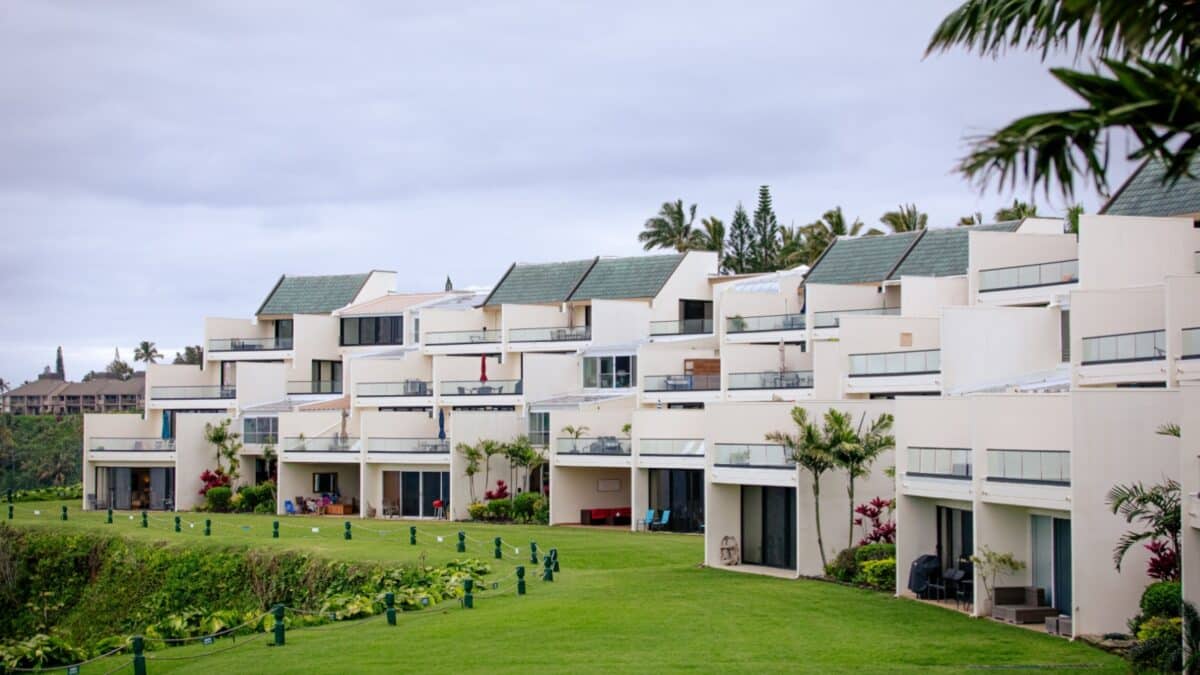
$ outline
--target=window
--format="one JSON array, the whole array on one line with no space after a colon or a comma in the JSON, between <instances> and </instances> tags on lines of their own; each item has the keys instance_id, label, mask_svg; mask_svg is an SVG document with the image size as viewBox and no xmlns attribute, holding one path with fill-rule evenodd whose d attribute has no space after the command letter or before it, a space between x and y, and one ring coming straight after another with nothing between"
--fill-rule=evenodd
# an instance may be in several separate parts
<instances>
[{"instance_id":1,"label":"window","mask_svg":"<svg viewBox=\"0 0 1200 675\"><path fill-rule=\"evenodd\" d=\"M413 325L414 323L413 332L413 342L420 342L420 316L414 318Z\"/></svg>"},{"instance_id":2,"label":"window","mask_svg":"<svg viewBox=\"0 0 1200 675\"><path fill-rule=\"evenodd\" d=\"M1063 363L1070 363L1070 314L1069 310L1064 309L1060 311L1060 335L1061 359Z\"/></svg>"},{"instance_id":3,"label":"window","mask_svg":"<svg viewBox=\"0 0 1200 675\"><path fill-rule=\"evenodd\" d=\"M263 444L278 444L278 417L249 417L244 419L243 437L244 443Z\"/></svg>"},{"instance_id":4,"label":"window","mask_svg":"<svg viewBox=\"0 0 1200 675\"><path fill-rule=\"evenodd\" d=\"M333 472L329 473L313 473L313 493L322 494L331 494L337 492L337 473Z\"/></svg>"},{"instance_id":5,"label":"window","mask_svg":"<svg viewBox=\"0 0 1200 675\"><path fill-rule=\"evenodd\" d=\"M543 447L549 445L550 423L550 414L547 412L535 412L529 414L529 438L531 443L535 446Z\"/></svg>"},{"instance_id":6,"label":"window","mask_svg":"<svg viewBox=\"0 0 1200 675\"><path fill-rule=\"evenodd\" d=\"M346 346L403 344L403 315L395 316L371 317L353 317L343 318L341 322L341 345Z\"/></svg>"},{"instance_id":7,"label":"window","mask_svg":"<svg viewBox=\"0 0 1200 675\"><path fill-rule=\"evenodd\" d=\"M630 388L636 383L636 356L622 356L584 357L583 362L583 388Z\"/></svg>"},{"instance_id":8,"label":"window","mask_svg":"<svg viewBox=\"0 0 1200 675\"><path fill-rule=\"evenodd\" d=\"M284 319L275 321L275 335L276 339L285 339L289 340L293 338L294 323L292 319Z\"/></svg>"}]
</instances>

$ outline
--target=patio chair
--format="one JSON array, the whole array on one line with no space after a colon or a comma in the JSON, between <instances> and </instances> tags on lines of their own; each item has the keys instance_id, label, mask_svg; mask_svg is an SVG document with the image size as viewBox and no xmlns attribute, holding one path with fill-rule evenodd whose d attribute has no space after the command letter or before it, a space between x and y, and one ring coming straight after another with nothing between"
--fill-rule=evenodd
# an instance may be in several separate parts
<instances>
[{"instance_id":1,"label":"patio chair","mask_svg":"<svg viewBox=\"0 0 1200 675\"><path fill-rule=\"evenodd\" d=\"M296 515L296 509L292 501L293 500L285 500L284 507L286 515Z\"/></svg>"},{"instance_id":2,"label":"patio chair","mask_svg":"<svg viewBox=\"0 0 1200 675\"><path fill-rule=\"evenodd\" d=\"M299 513L304 514L308 509L306 508L307 502L303 496L295 496L295 504L297 509Z\"/></svg>"},{"instance_id":3,"label":"patio chair","mask_svg":"<svg viewBox=\"0 0 1200 675\"><path fill-rule=\"evenodd\" d=\"M655 521L656 510L651 508L652 509L648 509L643 523L643 529L649 530L652 523L656 522Z\"/></svg>"},{"instance_id":4,"label":"patio chair","mask_svg":"<svg viewBox=\"0 0 1200 675\"><path fill-rule=\"evenodd\" d=\"M671 510L663 510L660 520L651 523L650 528L652 530L662 530L668 525L671 513Z\"/></svg>"}]
</instances>

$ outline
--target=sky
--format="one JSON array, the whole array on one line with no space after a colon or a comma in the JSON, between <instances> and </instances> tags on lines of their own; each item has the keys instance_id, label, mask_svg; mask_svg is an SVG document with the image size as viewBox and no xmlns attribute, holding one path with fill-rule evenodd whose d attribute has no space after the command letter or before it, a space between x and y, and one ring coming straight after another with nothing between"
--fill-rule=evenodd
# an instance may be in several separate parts
<instances>
[{"instance_id":1,"label":"sky","mask_svg":"<svg viewBox=\"0 0 1200 675\"><path fill-rule=\"evenodd\" d=\"M901 203L915 202L936 226L951 226L963 215L993 212L1014 194L983 191L952 171L969 138L1026 114L1075 104L1035 54L1012 53L995 60L961 52L923 58L927 38L955 1L871 2L445 2L433 3L161 2L5 0L0 6L0 304L0 377L14 385L35 377L62 345L69 379L105 366L117 346L128 361L137 342L151 339L166 356L202 340L204 316L250 317L281 274L325 274L396 269L399 290L439 289L449 274L456 286L491 286L511 263L637 254L640 226L666 200L682 199L727 222L739 200L752 210L760 183L770 185L781 224L807 224L835 205L870 224ZM1067 204L1036 194L1040 213L1061 214ZM1080 197L1090 213L1103 202L1093 192ZM1109 177L1116 186L1130 170L1121 164Z\"/></svg>"}]
</instances>

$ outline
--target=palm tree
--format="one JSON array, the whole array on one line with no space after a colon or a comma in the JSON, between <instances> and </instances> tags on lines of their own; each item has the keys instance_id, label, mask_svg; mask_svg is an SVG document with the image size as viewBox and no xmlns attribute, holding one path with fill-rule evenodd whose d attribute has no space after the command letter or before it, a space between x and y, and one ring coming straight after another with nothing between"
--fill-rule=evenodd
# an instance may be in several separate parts
<instances>
[{"instance_id":1,"label":"palm tree","mask_svg":"<svg viewBox=\"0 0 1200 675\"><path fill-rule=\"evenodd\" d=\"M0 377L0 395L4 394L11 390L11 385L7 381Z\"/></svg>"},{"instance_id":2,"label":"palm tree","mask_svg":"<svg viewBox=\"0 0 1200 675\"><path fill-rule=\"evenodd\" d=\"M643 231L637 237L647 251L657 248L672 248L681 253L697 247L699 230L692 229L697 207L694 203L685 211L682 199L671 202L664 202L658 214L645 222Z\"/></svg>"},{"instance_id":3,"label":"palm tree","mask_svg":"<svg viewBox=\"0 0 1200 675\"><path fill-rule=\"evenodd\" d=\"M154 342L148 341L142 341L134 352L134 362L141 361L149 365L155 363L162 358L161 353L157 350Z\"/></svg>"},{"instance_id":4,"label":"palm tree","mask_svg":"<svg viewBox=\"0 0 1200 675\"><path fill-rule=\"evenodd\" d=\"M469 481L469 487L470 499L473 505L476 501L475 493L476 495L474 477L478 472L480 468L480 461L483 457L483 454L479 448L465 443L458 443L455 448L464 456L466 463L463 470Z\"/></svg>"},{"instance_id":5,"label":"palm tree","mask_svg":"<svg viewBox=\"0 0 1200 675\"><path fill-rule=\"evenodd\" d=\"M490 460L492 456L503 453L504 449L503 445L493 440L485 439L480 441L477 447L485 458L485 489L490 489Z\"/></svg>"},{"instance_id":6,"label":"palm tree","mask_svg":"<svg viewBox=\"0 0 1200 675\"><path fill-rule=\"evenodd\" d=\"M805 237L804 248L805 264L811 264L831 244L839 237L855 237L861 234L872 235L884 234L880 229L872 228L863 233L865 225L859 218L855 218L853 222L848 224L841 206L837 206L823 213L821 218L802 228Z\"/></svg>"},{"instance_id":7,"label":"palm tree","mask_svg":"<svg viewBox=\"0 0 1200 675\"><path fill-rule=\"evenodd\" d=\"M578 451L577 440L589 431L589 427L582 425L577 426L567 425L562 428L561 432L572 438L573 442L572 451Z\"/></svg>"},{"instance_id":8,"label":"palm tree","mask_svg":"<svg viewBox=\"0 0 1200 675\"><path fill-rule=\"evenodd\" d=\"M187 346L182 354L178 352L175 353L173 361L174 365L200 365L203 360L203 348L199 345L195 346Z\"/></svg>"},{"instance_id":9,"label":"palm tree","mask_svg":"<svg viewBox=\"0 0 1200 675\"><path fill-rule=\"evenodd\" d=\"M1188 3L1166 2L1144 3L1113 2L1106 0L1046 0L1039 2L1012 2L1008 0L966 0L943 20L930 39L926 54L963 47L994 58L1012 47L1040 52L1043 60L1066 50L1074 51L1077 62L1092 63L1090 69L1052 68L1049 73L1083 101L1082 107L1038 113L1018 119L997 131L972 139L972 148L956 170L983 185L996 177L1001 188L1022 179L1048 190L1055 181L1065 197L1073 196L1076 175L1089 179L1100 194L1108 194L1107 175L1109 154L1119 139L1135 138L1137 142L1125 155L1128 160L1153 159L1166 166L1165 180L1171 183L1190 173L1200 153L1200 40L1200 14Z\"/></svg>"},{"instance_id":10,"label":"palm tree","mask_svg":"<svg viewBox=\"0 0 1200 675\"><path fill-rule=\"evenodd\" d=\"M712 216L702 219L701 225L703 229L696 232L694 250L714 251L718 253L719 270L724 271L725 225L721 219Z\"/></svg>"},{"instance_id":11,"label":"palm tree","mask_svg":"<svg viewBox=\"0 0 1200 675\"><path fill-rule=\"evenodd\" d=\"M817 541L823 569L827 566L827 558L824 550L820 514L820 475L833 469L835 465L830 451L827 437L817 425L809 421L806 409L797 406L792 409L791 416L798 432L794 434L778 431L767 433L764 438L769 442L781 445L789 452L792 460L809 472L812 478L812 491L814 499L814 513Z\"/></svg>"},{"instance_id":12,"label":"palm tree","mask_svg":"<svg viewBox=\"0 0 1200 675\"><path fill-rule=\"evenodd\" d=\"M1173 552L1178 553L1181 523L1180 483L1168 478L1163 484L1146 487L1141 482L1113 485L1105 499L1113 513L1122 516L1127 523L1139 522L1145 529L1127 531L1120 538L1114 550L1113 558L1116 569L1120 571L1123 558L1133 545L1146 540L1155 541L1168 539ZM1176 556L1175 580L1179 578L1178 556Z\"/></svg>"},{"instance_id":13,"label":"palm tree","mask_svg":"<svg viewBox=\"0 0 1200 675\"><path fill-rule=\"evenodd\" d=\"M894 211L888 211L880 217L880 222L890 228L894 233L909 232L926 229L928 215L919 211L915 204L901 205Z\"/></svg>"},{"instance_id":14,"label":"palm tree","mask_svg":"<svg viewBox=\"0 0 1200 675\"><path fill-rule=\"evenodd\" d=\"M1029 217L1037 217L1037 208L1035 203L1029 203L1014 199L1012 205L1007 207L1002 207L995 212L994 219L996 222L1019 221Z\"/></svg>"},{"instance_id":15,"label":"palm tree","mask_svg":"<svg viewBox=\"0 0 1200 675\"><path fill-rule=\"evenodd\" d=\"M850 416L842 411L830 410L827 417L831 431L830 438L834 441L830 448L835 463L848 473L849 520L847 549L853 545L853 534L855 514L855 479L869 475L872 463L885 451L894 448L895 443L894 436L889 433L895 419L890 413L882 413L863 434L862 427L865 417L860 421L858 430L850 429Z\"/></svg>"},{"instance_id":16,"label":"palm tree","mask_svg":"<svg viewBox=\"0 0 1200 675\"><path fill-rule=\"evenodd\" d=\"M1070 233L1075 234L1079 234L1079 222L1080 216L1084 214L1084 206L1081 204L1076 204L1068 208L1066 217L1068 225L1067 230Z\"/></svg>"},{"instance_id":17,"label":"palm tree","mask_svg":"<svg viewBox=\"0 0 1200 675\"><path fill-rule=\"evenodd\" d=\"M957 226L964 227L982 225L983 223L982 213L978 211L973 214L960 217Z\"/></svg>"}]
</instances>

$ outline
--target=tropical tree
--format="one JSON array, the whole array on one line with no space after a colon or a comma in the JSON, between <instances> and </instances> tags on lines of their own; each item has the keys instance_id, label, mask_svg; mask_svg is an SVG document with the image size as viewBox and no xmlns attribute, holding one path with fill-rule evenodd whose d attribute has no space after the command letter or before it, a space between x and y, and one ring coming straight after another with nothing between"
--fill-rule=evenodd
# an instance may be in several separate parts
<instances>
[{"instance_id":1,"label":"tropical tree","mask_svg":"<svg viewBox=\"0 0 1200 675\"><path fill-rule=\"evenodd\" d=\"M827 566L827 557L824 549L820 515L820 479L823 474L835 468L835 463L829 449L828 435L814 423L810 421L806 409L797 406L792 409L791 416L796 427L796 433L778 431L766 433L765 439L769 442L781 445L787 450L792 460L806 470L812 478L811 487L814 499L814 513L817 542L823 569Z\"/></svg>"},{"instance_id":2,"label":"tropical tree","mask_svg":"<svg viewBox=\"0 0 1200 675\"><path fill-rule=\"evenodd\" d=\"M1191 174L1200 153L1200 18L1191 2L1113 2L1106 0L1045 0L1037 2L1015 2L1011 0L966 0L943 20L930 39L926 54L962 47L993 58L1012 48L1040 52L1042 59L1063 51L1073 51L1077 60L1092 64L1087 70L1066 67L1050 68L1051 75L1082 100L1082 107L1033 114L1013 121L997 131L971 139L973 145L956 170L983 185L995 178L1000 189L1022 178L1049 191L1055 181L1065 197L1073 196L1076 177L1089 178L1099 193L1108 194L1107 172L1115 138L1137 140L1124 156L1131 160L1153 159L1164 164L1167 183Z\"/></svg>"},{"instance_id":3,"label":"tropical tree","mask_svg":"<svg viewBox=\"0 0 1200 675\"><path fill-rule=\"evenodd\" d=\"M750 257L751 272L765 272L778 270L780 241L779 226L773 207L769 186L763 184L759 190L758 203L753 216L753 222L751 227L752 243Z\"/></svg>"},{"instance_id":4,"label":"tropical tree","mask_svg":"<svg viewBox=\"0 0 1200 675\"><path fill-rule=\"evenodd\" d=\"M1084 214L1084 206L1081 204L1076 204L1068 208L1066 217L1067 221L1067 232L1074 234L1079 234L1079 224L1080 216Z\"/></svg>"},{"instance_id":5,"label":"tropical tree","mask_svg":"<svg viewBox=\"0 0 1200 675\"><path fill-rule=\"evenodd\" d=\"M7 381L0 377L0 394L4 394L11 390L11 386L8 381Z\"/></svg>"},{"instance_id":6,"label":"tropical tree","mask_svg":"<svg viewBox=\"0 0 1200 675\"><path fill-rule=\"evenodd\" d=\"M697 205L693 204L685 210L682 199L671 202L664 202L657 215L645 221L643 230L637 237L647 251L657 248L673 249L681 253L697 247L699 231L693 228Z\"/></svg>"},{"instance_id":7,"label":"tropical tree","mask_svg":"<svg viewBox=\"0 0 1200 675\"><path fill-rule=\"evenodd\" d=\"M186 346L183 353L177 352L174 354L173 364L178 365L200 365L203 360L203 350L202 346L197 345L195 346Z\"/></svg>"},{"instance_id":8,"label":"tropical tree","mask_svg":"<svg viewBox=\"0 0 1200 675\"><path fill-rule=\"evenodd\" d=\"M243 448L240 438L240 434L231 430L231 420L227 418L218 424L206 423L204 431L206 441L213 445L216 451L216 461L218 473L225 473L231 480L238 478L240 461L238 456ZM223 467L222 460L229 466L228 471Z\"/></svg>"},{"instance_id":9,"label":"tropical tree","mask_svg":"<svg viewBox=\"0 0 1200 675\"><path fill-rule=\"evenodd\" d=\"M480 469L480 461L483 457L483 454L479 447L460 442L456 445L456 449L463 455L466 461L464 468L464 474L469 478L469 487L470 499L472 504L476 502L476 496L474 476L477 475Z\"/></svg>"},{"instance_id":10,"label":"tropical tree","mask_svg":"<svg viewBox=\"0 0 1200 675\"><path fill-rule=\"evenodd\" d=\"M751 251L753 239L749 217L741 202L739 202L732 218L726 244L727 249L724 258L727 268L734 273L741 273L749 271Z\"/></svg>"},{"instance_id":11,"label":"tropical tree","mask_svg":"<svg viewBox=\"0 0 1200 675\"><path fill-rule=\"evenodd\" d=\"M60 379L65 379L65 370L63 352L62 347L58 345L56 353L56 367L55 371Z\"/></svg>"},{"instance_id":12,"label":"tropical tree","mask_svg":"<svg viewBox=\"0 0 1200 675\"><path fill-rule=\"evenodd\" d=\"M725 225L721 219L709 216L701 221L702 229L696 233L695 250L715 251L718 255L719 267L723 272L726 268L724 261L725 239Z\"/></svg>"},{"instance_id":13,"label":"tropical tree","mask_svg":"<svg viewBox=\"0 0 1200 675\"><path fill-rule=\"evenodd\" d=\"M490 489L490 461L492 456L499 454L503 454L504 449L503 445L493 440L488 439L480 440L477 447L484 456L485 480L485 488Z\"/></svg>"},{"instance_id":14,"label":"tropical tree","mask_svg":"<svg viewBox=\"0 0 1200 675\"><path fill-rule=\"evenodd\" d=\"M1002 207L995 212L994 219L997 222L1019 221L1029 217L1037 217L1037 207L1035 203L1029 203L1014 199L1011 206Z\"/></svg>"},{"instance_id":15,"label":"tropical tree","mask_svg":"<svg viewBox=\"0 0 1200 675\"><path fill-rule=\"evenodd\" d=\"M127 380L133 375L133 370L128 363L121 359L119 353L119 349L115 349L114 356L114 360L106 366L106 372L123 380Z\"/></svg>"},{"instance_id":16,"label":"tropical tree","mask_svg":"<svg viewBox=\"0 0 1200 675\"><path fill-rule=\"evenodd\" d=\"M157 349L155 343L150 341L142 341L134 352L134 362L140 361L146 363L147 365L155 363L163 357Z\"/></svg>"},{"instance_id":17,"label":"tropical tree","mask_svg":"<svg viewBox=\"0 0 1200 675\"><path fill-rule=\"evenodd\" d=\"M838 467L846 471L848 476L849 520L847 549L852 546L855 515L855 481L870 474L872 463L884 452L894 448L895 440L891 432L895 417L888 413L881 413L864 432L865 415L860 421L857 429L851 428L850 414L831 409L827 415L831 454Z\"/></svg>"},{"instance_id":18,"label":"tropical tree","mask_svg":"<svg viewBox=\"0 0 1200 675\"><path fill-rule=\"evenodd\" d=\"M926 229L928 217L926 213L919 211L915 204L901 204L897 210L885 212L879 221L896 233L917 231Z\"/></svg>"},{"instance_id":19,"label":"tropical tree","mask_svg":"<svg viewBox=\"0 0 1200 675\"><path fill-rule=\"evenodd\" d=\"M883 234L878 228L871 228L864 233L865 224L859 218L855 218L853 223L848 223L843 211L839 205L821 214L820 218L806 226L803 230L805 236L803 264L812 264L838 237Z\"/></svg>"},{"instance_id":20,"label":"tropical tree","mask_svg":"<svg viewBox=\"0 0 1200 675\"><path fill-rule=\"evenodd\" d=\"M782 226L780 230L779 266L784 269L792 268L809 262L807 240L803 228L796 226Z\"/></svg>"},{"instance_id":21,"label":"tropical tree","mask_svg":"<svg viewBox=\"0 0 1200 675\"><path fill-rule=\"evenodd\" d=\"M528 471L538 453L533 448L527 436L522 434L518 436L508 443L503 444L503 453L509 463L510 477L510 484L516 486L521 475L521 469L527 470L524 481L528 479ZM515 499L515 489L510 492L510 499ZM523 483L527 489L527 483Z\"/></svg>"},{"instance_id":22,"label":"tropical tree","mask_svg":"<svg viewBox=\"0 0 1200 675\"><path fill-rule=\"evenodd\" d=\"M1106 501L1113 513L1119 515L1129 524L1138 523L1141 528L1125 532L1118 540L1113 557L1115 567L1119 572L1124 556L1136 544L1147 540L1151 546L1165 546L1163 559L1173 559L1173 570L1168 570L1167 579L1178 579L1180 572L1179 566L1180 536L1182 520L1180 486L1178 482L1168 478L1164 483L1147 487L1140 482L1114 485L1107 494ZM1158 430L1162 435L1177 435L1179 427L1170 425Z\"/></svg>"},{"instance_id":23,"label":"tropical tree","mask_svg":"<svg viewBox=\"0 0 1200 675\"><path fill-rule=\"evenodd\" d=\"M973 214L960 217L957 226L962 227L982 225L983 221L982 212L977 211Z\"/></svg>"},{"instance_id":24,"label":"tropical tree","mask_svg":"<svg viewBox=\"0 0 1200 675\"><path fill-rule=\"evenodd\" d=\"M583 436L589 431L589 427L582 425L576 426L570 425L566 425L561 430L564 434L572 438L573 442L573 449L577 451L578 439Z\"/></svg>"}]
</instances>

